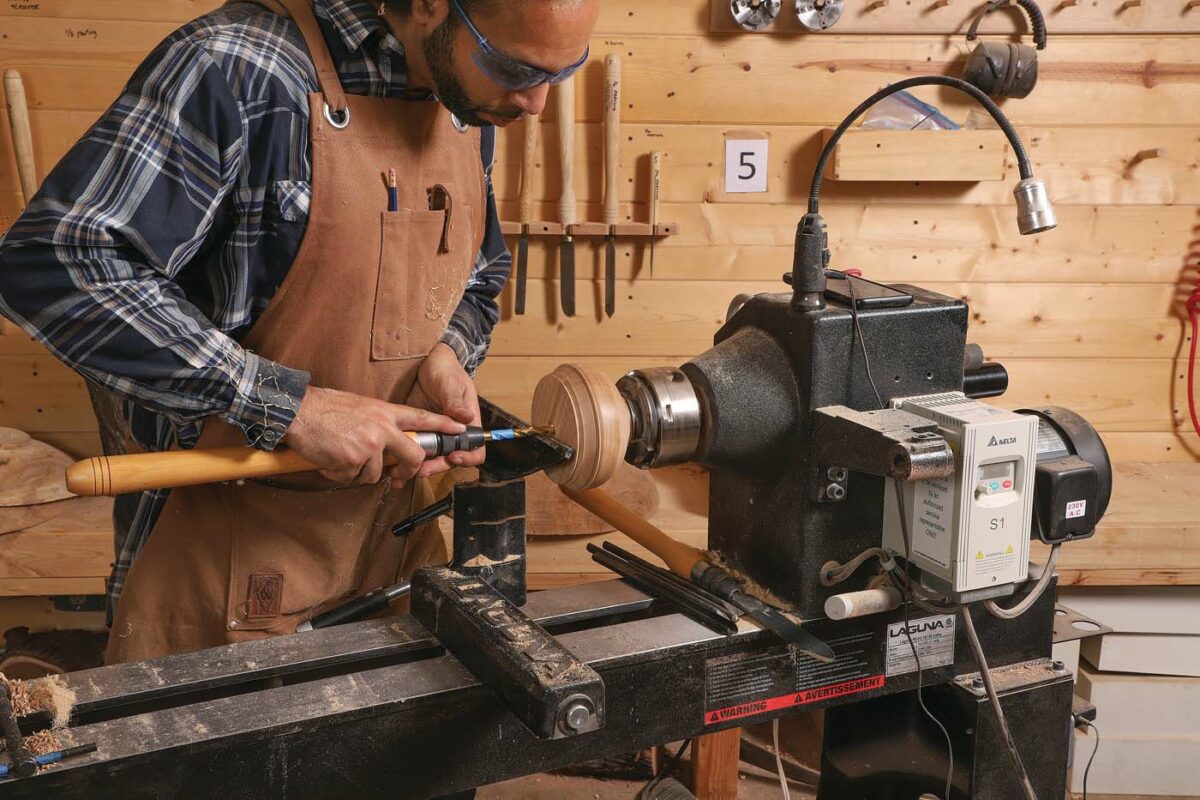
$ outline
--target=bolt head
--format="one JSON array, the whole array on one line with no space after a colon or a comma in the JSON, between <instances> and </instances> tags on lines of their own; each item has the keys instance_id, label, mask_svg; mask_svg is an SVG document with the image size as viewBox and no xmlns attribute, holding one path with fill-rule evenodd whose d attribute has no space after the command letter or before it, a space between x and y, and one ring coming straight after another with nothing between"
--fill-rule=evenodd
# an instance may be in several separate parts
<instances>
[{"instance_id":1,"label":"bolt head","mask_svg":"<svg viewBox=\"0 0 1200 800\"><path fill-rule=\"evenodd\" d=\"M585 704L578 702L571 705L567 710L564 717L568 729L578 732L584 729L591 720L592 712Z\"/></svg>"}]
</instances>

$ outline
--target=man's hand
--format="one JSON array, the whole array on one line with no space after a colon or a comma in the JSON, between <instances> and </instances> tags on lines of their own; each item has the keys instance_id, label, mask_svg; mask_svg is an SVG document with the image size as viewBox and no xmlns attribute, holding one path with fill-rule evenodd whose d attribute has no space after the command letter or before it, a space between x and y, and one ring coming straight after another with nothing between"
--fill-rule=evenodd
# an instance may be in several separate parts
<instances>
[{"instance_id":1,"label":"man's hand","mask_svg":"<svg viewBox=\"0 0 1200 800\"><path fill-rule=\"evenodd\" d=\"M310 386L295 417L283 440L292 449L321 468L321 475L340 483L374 484L383 477L385 455L394 456L399 461L386 471L395 484L402 484L420 473L426 465L426 454L404 431L431 431L455 434L465 431L464 425L449 418L426 410L390 403L336 390Z\"/></svg>"},{"instance_id":2,"label":"man's hand","mask_svg":"<svg viewBox=\"0 0 1200 800\"><path fill-rule=\"evenodd\" d=\"M474 383L460 363L453 349L443 343L437 343L425 359L418 373L418 382L408 400L411 405L444 414L448 417L468 425L479 426L481 422L477 391ZM455 452L445 458L429 459L419 472L422 477L445 471L453 465L463 467L476 466L485 460L485 448L469 452Z\"/></svg>"}]
</instances>

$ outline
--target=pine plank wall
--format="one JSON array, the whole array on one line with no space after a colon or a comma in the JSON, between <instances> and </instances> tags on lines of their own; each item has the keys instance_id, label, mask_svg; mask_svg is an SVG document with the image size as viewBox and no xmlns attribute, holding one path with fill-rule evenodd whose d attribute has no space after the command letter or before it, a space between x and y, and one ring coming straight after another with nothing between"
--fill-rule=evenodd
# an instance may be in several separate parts
<instances>
[{"instance_id":1,"label":"pine plank wall","mask_svg":"<svg viewBox=\"0 0 1200 800\"><path fill-rule=\"evenodd\" d=\"M1059 229L1030 239L1017 235L1011 193L1017 175L1011 159L1006 180L967 183L826 183L824 194L836 266L860 268L876 280L915 282L969 301L972 313L971 339L1008 367L1013 382L1003 406L1050 403L1073 407L1099 427L1117 462L1196 462L1200 443L1186 426L1185 361L1187 338L1179 303L1200 262L1200 7L1185 0L1048 0L1043 4L1051 33L1037 88L1028 99L1005 102L1058 206ZM602 315L602 245L579 245L579 316L567 320L557 309L556 246L546 240L531 247L529 314L513 317L511 290L503 298L504 318L479 381L483 394L523 414L536 380L564 360L595 365L615 377L633 367L680 362L706 349L734 294L777 290L790 261L793 234L823 132L866 95L892 80L925 73L957 74L969 48L962 35L979 1L847 0L844 18L831 34L802 35L788 29L756 36L719 30L706 0L603 0L592 56L577 86L577 176L581 219L599 221L602 196L602 57L612 51L623 58L622 215L645 221L650 151L665 153L661 220L679 222L681 234L658 245L653 268L641 245L618 248L618 305L612 320ZM39 175L46 172L115 97L141 57L179 24L219 4L214 0L4 0L0 5L0 68L19 68L28 92ZM81 456L100 447L83 381L8 324L0 334L0 425L21 428ZM662 506L655 520L688 541L704 540L705 477L693 468L656 473ZM768 193L730 196L723 191L723 139L745 129L771 140ZM596 572L578 540L553 539L532 544L530 568L542 586ZM558 164L556 127L550 110L543 121L535 185L540 219L557 218ZM520 124L503 133L494 176L503 217L515 219L522 132ZM22 207L6 119L0 126L0 228L6 227ZM971 107L950 90L917 92L960 121ZM1001 14L988 19L993 30L1014 30L1014 19ZM1138 161L1137 154L1157 147L1166 154Z\"/></svg>"}]
</instances>

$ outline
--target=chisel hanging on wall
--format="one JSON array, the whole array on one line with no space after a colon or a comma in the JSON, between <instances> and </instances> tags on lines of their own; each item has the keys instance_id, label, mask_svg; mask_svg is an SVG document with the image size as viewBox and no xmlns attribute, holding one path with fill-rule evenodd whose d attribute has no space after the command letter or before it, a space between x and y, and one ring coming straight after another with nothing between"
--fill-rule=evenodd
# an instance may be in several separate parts
<instances>
[{"instance_id":1,"label":"chisel hanging on wall","mask_svg":"<svg viewBox=\"0 0 1200 800\"><path fill-rule=\"evenodd\" d=\"M558 123L560 132L560 159L562 186L560 198L560 219L564 227L560 248L560 295L563 312L568 318L575 315L575 247L571 228L576 222L576 199L574 185L574 135L575 103L574 78L570 78L558 84L556 91Z\"/></svg>"},{"instance_id":2,"label":"chisel hanging on wall","mask_svg":"<svg viewBox=\"0 0 1200 800\"><path fill-rule=\"evenodd\" d=\"M653 151L650 158L651 171L650 178L650 207L649 212L650 234L650 273L653 277L654 258L661 193L662 166L663 156L660 151Z\"/></svg>"},{"instance_id":3,"label":"chisel hanging on wall","mask_svg":"<svg viewBox=\"0 0 1200 800\"><path fill-rule=\"evenodd\" d=\"M603 213L603 221L607 226L605 266L605 313L609 318L613 315L615 308L615 262L616 258L615 227L619 220L618 196L621 72L621 63L617 55L609 53L605 62L605 99L604 122L605 144L605 193Z\"/></svg>"},{"instance_id":4,"label":"chisel hanging on wall","mask_svg":"<svg viewBox=\"0 0 1200 800\"><path fill-rule=\"evenodd\" d=\"M533 178L537 146L538 126L538 117L528 115L525 120L523 157L521 171L518 207L518 217L521 224L521 233L518 245L518 256L516 268L516 285L515 313L522 316L525 312L526 300L529 233L530 224L533 218Z\"/></svg>"}]
</instances>

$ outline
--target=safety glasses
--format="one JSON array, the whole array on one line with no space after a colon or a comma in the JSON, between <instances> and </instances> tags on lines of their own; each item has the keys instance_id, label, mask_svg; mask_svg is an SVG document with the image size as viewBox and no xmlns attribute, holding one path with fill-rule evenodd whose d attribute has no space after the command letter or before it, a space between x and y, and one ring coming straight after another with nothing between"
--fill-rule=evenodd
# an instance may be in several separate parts
<instances>
[{"instance_id":1,"label":"safety glasses","mask_svg":"<svg viewBox=\"0 0 1200 800\"><path fill-rule=\"evenodd\" d=\"M559 83L571 77L588 60L589 52L587 50L579 61L558 72L552 73L512 58L495 49L474 25L457 0L449 0L450 6L476 41L477 47L472 60L489 78L508 91L522 91L545 83L554 84Z\"/></svg>"}]
</instances>

